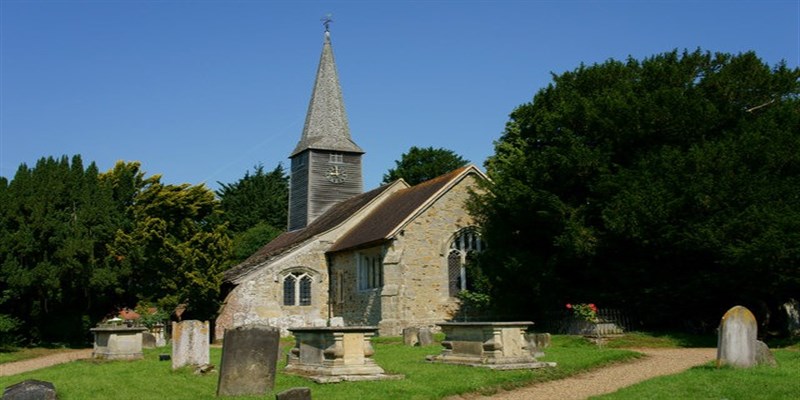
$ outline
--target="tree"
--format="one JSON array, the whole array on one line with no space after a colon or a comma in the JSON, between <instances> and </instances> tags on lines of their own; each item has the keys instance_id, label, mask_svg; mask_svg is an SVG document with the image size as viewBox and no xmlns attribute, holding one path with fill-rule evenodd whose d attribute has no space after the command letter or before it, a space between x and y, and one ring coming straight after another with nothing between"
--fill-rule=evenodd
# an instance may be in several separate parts
<instances>
[{"instance_id":1,"label":"tree","mask_svg":"<svg viewBox=\"0 0 800 400\"><path fill-rule=\"evenodd\" d=\"M414 185L434 178L454 170L467 164L469 162L452 151L442 148L434 149L433 147L421 148L412 146L407 153L403 153L400 160L395 161L396 167L389 170L383 177L383 183L389 183L401 178L411 185Z\"/></svg>"},{"instance_id":2,"label":"tree","mask_svg":"<svg viewBox=\"0 0 800 400\"><path fill-rule=\"evenodd\" d=\"M265 174L263 165L255 166L253 174L247 171L243 178L232 184L219 183L221 187L216 193L220 200L223 216L223 220L228 222L230 230L235 233L241 233L261 223L266 223L282 231L286 229L288 218L288 178L280 162L273 171Z\"/></svg>"},{"instance_id":3,"label":"tree","mask_svg":"<svg viewBox=\"0 0 800 400\"><path fill-rule=\"evenodd\" d=\"M515 109L486 166L493 182L483 195L476 195L469 206L482 224L489 247L478 263L490 269L496 300L517 311L560 307L566 302L592 302L643 311L640 317L651 324L715 320L731 305L784 300L800 289L800 136L800 70L787 68L783 63L771 68L753 54L715 54L700 51L664 53L644 60L609 61L554 76L553 83L538 92L532 102Z\"/></svg>"},{"instance_id":4,"label":"tree","mask_svg":"<svg viewBox=\"0 0 800 400\"><path fill-rule=\"evenodd\" d=\"M95 293L103 293L113 283L113 279L98 279L96 272L104 268L108 253L106 246L113 239L116 229L116 218L111 191L98 180L98 170L93 163L84 169L81 156L73 156L71 160L65 156L57 159L51 157L40 159L32 169L22 164L11 182L0 191L2 206L0 213L0 288L2 292L0 308L13 321L22 321L29 341L52 340L67 342L78 342L83 340L90 325L106 306Z\"/></svg>"},{"instance_id":5,"label":"tree","mask_svg":"<svg viewBox=\"0 0 800 400\"><path fill-rule=\"evenodd\" d=\"M113 258L121 269L131 271L128 290L137 300L151 302L166 310L173 310L180 304L184 304L193 318L202 319L213 318L219 306L220 288L225 261L229 257L230 244L225 225L214 223L219 212L219 205L212 192L202 185L165 185L160 182L160 175L145 179L130 208L134 222L130 229L118 231L114 243L109 246Z\"/></svg>"}]
</instances>

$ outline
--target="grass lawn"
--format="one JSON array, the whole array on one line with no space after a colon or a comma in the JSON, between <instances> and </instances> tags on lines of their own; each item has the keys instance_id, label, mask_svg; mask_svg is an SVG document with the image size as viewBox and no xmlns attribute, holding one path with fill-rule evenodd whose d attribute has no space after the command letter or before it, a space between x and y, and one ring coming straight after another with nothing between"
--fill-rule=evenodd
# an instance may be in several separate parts
<instances>
[{"instance_id":1,"label":"grass lawn","mask_svg":"<svg viewBox=\"0 0 800 400\"><path fill-rule=\"evenodd\" d=\"M538 381L557 379L602 365L637 357L635 352L607 347L599 348L578 337L554 336L552 346L541 360L558 362L557 368L511 371L495 371L479 368L427 363L424 356L440 353L441 346L413 347L403 346L401 338L375 338L375 359L389 374L404 374L406 379L393 381L350 382L322 385L297 377L278 373L275 392L298 386L310 387L314 399L438 399L450 395L472 392L492 393L500 389L510 389ZM26 379L36 379L54 382L61 400L114 398L122 400L171 399L218 399L215 395L218 376L216 372L204 376L196 375L189 369L172 371L170 362L158 362L159 353L169 353L169 348L145 350L145 359L138 361L79 361L8 377L0 377L0 387L5 387ZM219 367L221 348L211 348L211 362ZM235 399L275 398L273 393L258 397L235 397ZM286 362L282 356L277 369L281 372ZM289 347L288 342L283 342L285 355Z\"/></svg>"},{"instance_id":2,"label":"grass lawn","mask_svg":"<svg viewBox=\"0 0 800 400\"><path fill-rule=\"evenodd\" d=\"M797 399L800 394L800 351L788 349L779 349L773 351L778 363L777 367L760 366L748 369L723 368L718 369L712 364L696 367L680 374L652 379L620 390L612 394L593 398L606 400L643 399L725 399L729 400L750 399Z\"/></svg>"}]
</instances>

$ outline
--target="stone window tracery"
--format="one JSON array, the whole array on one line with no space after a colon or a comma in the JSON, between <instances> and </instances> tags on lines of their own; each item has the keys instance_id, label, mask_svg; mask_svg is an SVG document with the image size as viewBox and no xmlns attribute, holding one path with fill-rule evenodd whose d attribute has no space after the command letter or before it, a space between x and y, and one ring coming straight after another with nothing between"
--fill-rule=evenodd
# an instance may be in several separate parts
<instances>
[{"instance_id":1,"label":"stone window tracery","mask_svg":"<svg viewBox=\"0 0 800 400\"><path fill-rule=\"evenodd\" d=\"M304 272L292 272L284 276L283 281L283 304L286 306L293 306L297 305L302 306L307 306L311 305L312 294L312 284L313 280L311 276Z\"/></svg>"},{"instance_id":2,"label":"stone window tracery","mask_svg":"<svg viewBox=\"0 0 800 400\"><path fill-rule=\"evenodd\" d=\"M460 291L467 289L466 265L476 253L481 252L485 247L478 232L475 228L470 227L461 230L455 234L449 248L450 249L447 255L448 281L449 295L453 297L457 296Z\"/></svg>"}]
</instances>

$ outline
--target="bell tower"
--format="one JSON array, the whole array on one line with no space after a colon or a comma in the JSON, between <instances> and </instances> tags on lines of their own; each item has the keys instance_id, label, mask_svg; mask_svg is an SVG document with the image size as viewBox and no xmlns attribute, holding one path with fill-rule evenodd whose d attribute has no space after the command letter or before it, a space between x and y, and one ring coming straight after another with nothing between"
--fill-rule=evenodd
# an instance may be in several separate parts
<instances>
[{"instance_id":1,"label":"bell tower","mask_svg":"<svg viewBox=\"0 0 800 400\"><path fill-rule=\"evenodd\" d=\"M363 184L361 158L364 152L351 138L341 89L332 50L329 29L330 18L326 18L323 48L301 138L289 158L291 162L288 231L304 228L334 204L363 192Z\"/></svg>"}]
</instances>

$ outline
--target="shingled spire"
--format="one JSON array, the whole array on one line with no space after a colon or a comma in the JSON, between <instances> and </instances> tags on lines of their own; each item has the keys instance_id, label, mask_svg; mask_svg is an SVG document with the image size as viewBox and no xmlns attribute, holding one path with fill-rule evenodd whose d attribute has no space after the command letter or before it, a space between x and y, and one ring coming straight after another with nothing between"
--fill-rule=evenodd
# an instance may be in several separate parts
<instances>
[{"instance_id":1,"label":"shingled spire","mask_svg":"<svg viewBox=\"0 0 800 400\"><path fill-rule=\"evenodd\" d=\"M363 182L361 160L364 151L351 139L347 117L332 50L328 25L332 21L328 18L324 20L326 28L322 53L302 135L299 142L290 156L291 168L288 227L290 231L305 227L335 204L359 194L363 192Z\"/></svg>"},{"instance_id":2,"label":"shingled spire","mask_svg":"<svg viewBox=\"0 0 800 400\"><path fill-rule=\"evenodd\" d=\"M344 152L365 153L362 149L352 141L351 137L341 89L339 81L330 39L330 33L326 30L324 43L313 90L307 113L304 127L301 138L291 155L294 156L305 150L311 149Z\"/></svg>"}]
</instances>

